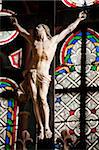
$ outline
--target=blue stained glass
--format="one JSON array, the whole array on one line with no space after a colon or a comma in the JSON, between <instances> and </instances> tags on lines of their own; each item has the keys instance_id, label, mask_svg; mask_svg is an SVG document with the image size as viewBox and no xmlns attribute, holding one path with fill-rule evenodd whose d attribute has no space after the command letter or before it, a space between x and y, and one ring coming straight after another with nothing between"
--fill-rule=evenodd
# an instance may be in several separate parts
<instances>
[{"instance_id":1,"label":"blue stained glass","mask_svg":"<svg viewBox=\"0 0 99 150\"><path fill-rule=\"evenodd\" d=\"M6 144L9 144L10 141L8 135L6 138Z\"/></svg>"},{"instance_id":2,"label":"blue stained glass","mask_svg":"<svg viewBox=\"0 0 99 150\"><path fill-rule=\"evenodd\" d=\"M7 129L9 132L11 127L9 125L8 124Z\"/></svg>"},{"instance_id":3,"label":"blue stained glass","mask_svg":"<svg viewBox=\"0 0 99 150\"><path fill-rule=\"evenodd\" d=\"M86 32L87 37L89 35L91 34L88 32Z\"/></svg>"},{"instance_id":4,"label":"blue stained glass","mask_svg":"<svg viewBox=\"0 0 99 150\"><path fill-rule=\"evenodd\" d=\"M72 50L72 48L70 48L69 50L68 48L67 54L70 54Z\"/></svg>"},{"instance_id":5,"label":"blue stained glass","mask_svg":"<svg viewBox=\"0 0 99 150\"><path fill-rule=\"evenodd\" d=\"M57 102L60 103L61 102L61 98L57 98L56 100L56 104Z\"/></svg>"},{"instance_id":6,"label":"blue stained glass","mask_svg":"<svg viewBox=\"0 0 99 150\"><path fill-rule=\"evenodd\" d=\"M71 43L71 44L75 44L78 40L74 39Z\"/></svg>"},{"instance_id":7,"label":"blue stained glass","mask_svg":"<svg viewBox=\"0 0 99 150\"><path fill-rule=\"evenodd\" d=\"M5 84L1 84L0 87L1 88L3 88L7 86Z\"/></svg>"},{"instance_id":8,"label":"blue stained glass","mask_svg":"<svg viewBox=\"0 0 99 150\"><path fill-rule=\"evenodd\" d=\"M99 57L96 57L96 61L98 62L99 61Z\"/></svg>"},{"instance_id":9,"label":"blue stained glass","mask_svg":"<svg viewBox=\"0 0 99 150\"><path fill-rule=\"evenodd\" d=\"M10 113L9 111L7 115L9 120L10 118L11 120L12 115L11 111Z\"/></svg>"},{"instance_id":10,"label":"blue stained glass","mask_svg":"<svg viewBox=\"0 0 99 150\"><path fill-rule=\"evenodd\" d=\"M93 43L97 41L93 38L90 38L90 39Z\"/></svg>"},{"instance_id":11,"label":"blue stained glass","mask_svg":"<svg viewBox=\"0 0 99 150\"><path fill-rule=\"evenodd\" d=\"M76 35L78 36L82 36L82 32L81 32Z\"/></svg>"},{"instance_id":12,"label":"blue stained glass","mask_svg":"<svg viewBox=\"0 0 99 150\"><path fill-rule=\"evenodd\" d=\"M8 101L8 106L11 107L12 107L12 101Z\"/></svg>"},{"instance_id":13,"label":"blue stained glass","mask_svg":"<svg viewBox=\"0 0 99 150\"><path fill-rule=\"evenodd\" d=\"M70 63L71 65L72 62L70 58L69 58L67 62L68 63Z\"/></svg>"},{"instance_id":14,"label":"blue stained glass","mask_svg":"<svg viewBox=\"0 0 99 150\"><path fill-rule=\"evenodd\" d=\"M96 52L99 52L99 46L96 47Z\"/></svg>"},{"instance_id":15,"label":"blue stained glass","mask_svg":"<svg viewBox=\"0 0 99 150\"><path fill-rule=\"evenodd\" d=\"M60 70L59 73L66 73L66 70Z\"/></svg>"}]
</instances>

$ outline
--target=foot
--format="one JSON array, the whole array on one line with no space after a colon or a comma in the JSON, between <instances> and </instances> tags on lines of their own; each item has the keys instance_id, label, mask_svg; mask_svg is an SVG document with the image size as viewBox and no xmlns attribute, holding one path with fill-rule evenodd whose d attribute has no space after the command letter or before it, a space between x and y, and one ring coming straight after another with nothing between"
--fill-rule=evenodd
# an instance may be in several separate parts
<instances>
[{"instance_id":1,"label":"foot","mask_svg":"<svg viewBox=\"0 0 99 150\"><path fill-rule=\"evenodd\" d=\"M27 130L23 130L22 133L22 137L25 141L26 140L30 138L30 134Z\"/></svg>"},{"instance_id":2,"label":"foot","mask_svg":"<svg viewBox=\"0 0 99 150\"><path fill-rule=\"evenodd\" d=\"M24 142L29 141L33 143L33 139L30 137L30 133L26 130L23 130L22 133L22 138Z\"/></svg>"},{"instance_id":3,"label":"foot","mask_svg":"<svg viewBox=\"0 0 99 150\"><path fill-rule=\"evenodd\" d=\"M38 135L39 140L43 140L44 138L44 130L42 130L44 129L40 130L39 137Z\"/></svg>"},{"instance_id":4,"label":"foot","mask_svg":"<svg viewBox=\"0 0 99 150\"><path fill-rule=\"evenodd\" d=\"M52 137L52 133L50 129L46 129L45 132L45 138L51 138Z\"/></svg>"}]
</instances>

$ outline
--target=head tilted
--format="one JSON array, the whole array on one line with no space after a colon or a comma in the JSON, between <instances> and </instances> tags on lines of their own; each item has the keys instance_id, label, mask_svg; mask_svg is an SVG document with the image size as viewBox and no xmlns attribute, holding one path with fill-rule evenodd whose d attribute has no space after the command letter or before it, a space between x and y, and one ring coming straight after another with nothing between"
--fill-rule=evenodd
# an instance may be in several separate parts
<instances>
[{"instance_id":1,"label":"head tilted","mask_svg":"<svg viewBox=\"0 0 99 150\"><path fill-rule=\"evenodd\" d=\"M36 27L38 27L42 26L45 31L46 34L48 38L49 39L53 38L52 37L50 33L50 30L48 26L44 24L40 24Z\"/></svg>"}]
</instances>

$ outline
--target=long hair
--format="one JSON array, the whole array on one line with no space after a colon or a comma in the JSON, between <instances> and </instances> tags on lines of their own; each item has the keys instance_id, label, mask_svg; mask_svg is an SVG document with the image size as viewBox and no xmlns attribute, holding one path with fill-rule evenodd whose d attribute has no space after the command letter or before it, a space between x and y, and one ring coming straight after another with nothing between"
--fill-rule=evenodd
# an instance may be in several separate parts
<instances>
[{"instance_id":1,"label":"long hair","mask_svg":"<svg viewBox=\"0 0 99 150\"><path fill-rule=\"evenodd\" d=\"M48 26L44 24L40 24L38 25L42 25L42 26L45 30L46 34L48 38L49 39L53 38L52 37L50 33L50 30Z\"/></svg>"}]
</instances>

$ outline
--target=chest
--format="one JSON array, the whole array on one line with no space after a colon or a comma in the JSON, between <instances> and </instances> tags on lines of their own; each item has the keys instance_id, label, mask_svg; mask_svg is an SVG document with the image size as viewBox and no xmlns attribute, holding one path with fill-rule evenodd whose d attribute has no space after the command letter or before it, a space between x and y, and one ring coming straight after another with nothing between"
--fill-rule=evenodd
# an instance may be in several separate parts
<instances>
[{"instance_id":1,"label":"chest","mask_svg":"<svg viewBox=\"0 0 99 150\"><path fill-rule=\"evenodd\" d=\"M43 50L49 49L51 43L50 40L43 41L39 41L35 40L34 43L34 48L38 51L42 49Z\"/></svg>"},{"instance_id":2,"label":"chest","mask_svg":"<svg viewBox=\"0 0 99 150\"><path fill-rule=\"evenodd\" d=\"M34 43L35 56L36 55L40 56L39 57L47 55L46 56L48 57L50 46L50 42L48 41L44 42L35 40Z\"/></svg>"}]
</instances>

